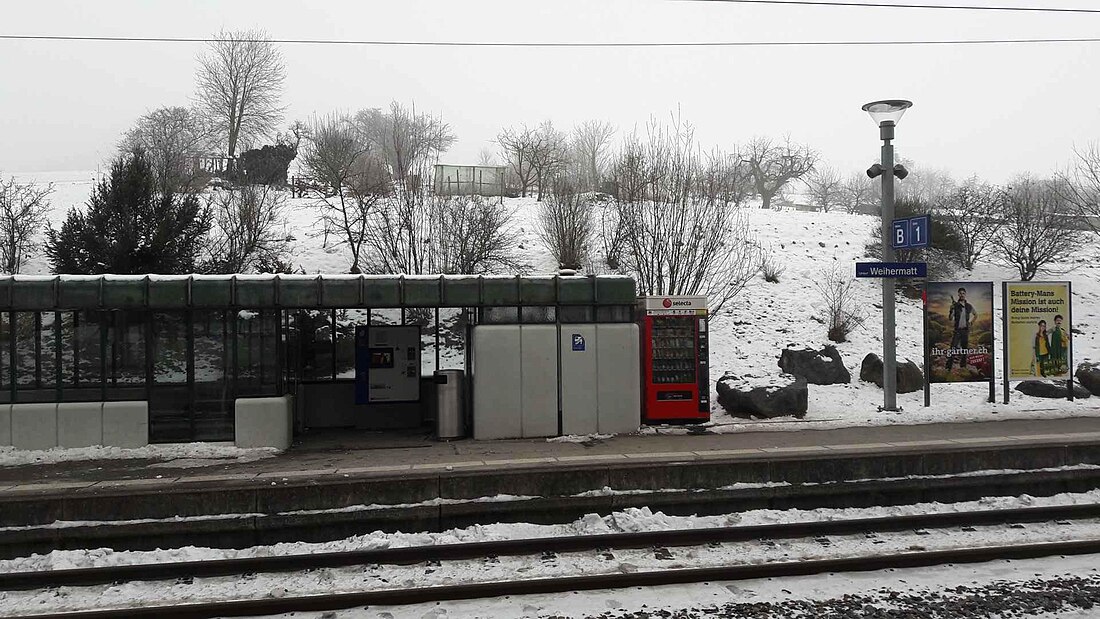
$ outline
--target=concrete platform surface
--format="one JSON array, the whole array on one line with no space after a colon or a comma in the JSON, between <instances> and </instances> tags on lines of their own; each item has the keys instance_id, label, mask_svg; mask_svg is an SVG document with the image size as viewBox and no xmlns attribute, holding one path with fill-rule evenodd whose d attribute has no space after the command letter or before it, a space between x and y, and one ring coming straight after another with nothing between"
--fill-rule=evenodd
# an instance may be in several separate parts
<instances>
[{"instance_id":1,"label":"concrete platform surface","mask_svg":"<svg viewBox=\"0 0 1100 619\"><path fill-rule=\"evenodd\" d=\"M437 442L422 434L360 433L345 430L334 433L307 435L286 453L255 461L185 459L165 462L149 460L106 460L27 465L0 468L0 496L33 492L60 492L83 489L166 488L176 485L252 484L279 481L385 476L448 471L490 472L523 468L602 466L612 463L662 463L707 460L767 460L781 457L837 458L855 454L884 454L982 450L1040 445L1100 444L1100 417L1082 417L1051 420L1015 420L944 424L886 426L805 431L759 431L724 434L651 434L629 435L578 442L553 442L543 439Z\"/></svg>"}]
</instances>

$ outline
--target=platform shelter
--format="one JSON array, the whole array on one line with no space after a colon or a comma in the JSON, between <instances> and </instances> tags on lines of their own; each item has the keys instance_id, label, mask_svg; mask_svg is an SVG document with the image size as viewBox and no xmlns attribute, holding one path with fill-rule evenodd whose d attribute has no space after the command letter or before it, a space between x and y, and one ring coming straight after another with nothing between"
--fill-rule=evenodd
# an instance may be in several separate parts
<instances>
[{"instance_id":1,"label":"platform shelter","mask_svg":"<svg viewBox=\"0 0 1100 619\"><path fill-rule=\"evenodd\" d=\"M416 428L432 421L426 393L436 369L471 369L466 345L476 325L626 323L634 321L635 281L619 276L360 276L336 275L134 276L0 276L0 444L29 449L107 444L128 447L154 443L233 441L240 445L265 444L273 419L285 414L287 427L276 432L287 437L311 428L344 427L367 429ZM365 351L356 345L357 327L417 326L418 349L408 351L422 386L414 401L366 402L357 394L356 366Z\"/></svg>"}]
</instances>

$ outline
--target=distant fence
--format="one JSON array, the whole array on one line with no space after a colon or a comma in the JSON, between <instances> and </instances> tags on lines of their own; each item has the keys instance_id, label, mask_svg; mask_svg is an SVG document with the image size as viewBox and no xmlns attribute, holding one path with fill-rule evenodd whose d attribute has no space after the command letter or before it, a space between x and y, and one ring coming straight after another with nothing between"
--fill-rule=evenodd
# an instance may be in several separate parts
<instances>
[{"instance_id":1,"label":"distant fence","mask_svg":"<svg viewBox=\"0 0 1100 619\"><path fill-rule=\"evenodd\" d=\"M505 166L461 166L437 164L434 168L433 192L438 195L474 195L500 197L505 195Z\"/></svg>"}]
</instances>

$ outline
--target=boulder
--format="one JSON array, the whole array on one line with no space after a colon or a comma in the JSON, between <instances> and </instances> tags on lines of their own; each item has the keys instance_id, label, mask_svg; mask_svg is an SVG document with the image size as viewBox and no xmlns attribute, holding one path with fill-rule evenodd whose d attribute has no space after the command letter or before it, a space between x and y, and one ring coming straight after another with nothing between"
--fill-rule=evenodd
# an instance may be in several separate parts
<instances>
[{"instance_id":1,"label":"boulder","mask_svg":"<svg viewBox=\"0 0 1100 619\"><path fill-rule=\"evenodd\" d=\"M846 384L851 382L851 374L844 365L839 352L835 346L827 345L820 351L811 348L795 349L787 348L782 351L779 358L778 365L785 373L805 379L808 383L820 385L839 384Z\"/></svg>"},{"instance_id":2,"label":"boulder","mask_svg":"<svg viewBox=\"0 0 1100 619\"><path fill-rule=\"evenodd\" d=\"M1083 363L1078 366L1075 376L1082 387L1086 389L1093 395L1100 395L1100 364L1094 363Z\"/></svg>"},{"instance_id":3,"label":"boulder","mask_svg":"<svg viewBox=\"0 0 1100 619\"><path fill-rule=\"evenodd\" d=\"M923 390L924 379L923 374L919 366L908 358L906 361L897 363L896 372L896 393L908 393ZM881 388L883 384L883 363L880 357L874 353L869 353L863 360L861 364L860 379L866 382L872 382Z\"/></svg>"},{"instance_id":4,"label":"boulder","mask_svg":"<svg viewBox=\"0 0 1100 619\"><path fill-rule=\"evenodd\" d=\"M762 378L750 376L740 377L728 374L720 379L716 386L719 404L731 415L748 418L752 417L771 418L782 416L804 417L808 407L808 389L806 380L789 374L783 374L777 377Z\"/></svg>"},{"instance_id":5,"label":"boulder","mask_svg":"<svg viewBox=\"0 0 1100 619\"><path fill-rule=\"evenodd\" d=\"M1065 381L1051 381L1027 380L1019 383L1015 388L1018 392L1035 397L1055 399L1065 399L1068 395ZM1074 382L1073 387L1073 391L1075 399L1085 399L1091 397L1089 390Z\"/></svg>"}]
</instances>

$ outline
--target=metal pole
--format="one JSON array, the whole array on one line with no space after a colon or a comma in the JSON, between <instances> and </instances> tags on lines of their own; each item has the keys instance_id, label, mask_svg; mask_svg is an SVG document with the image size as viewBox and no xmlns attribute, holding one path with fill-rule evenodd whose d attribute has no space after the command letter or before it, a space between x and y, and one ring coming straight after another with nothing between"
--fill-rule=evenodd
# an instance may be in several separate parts
<instances>
[{"instance_id":1,"label":"metal pole","mask_svg":"<svg viewBox=\"0 0 1100 619\"><path fill-rule=\"evenodd\" d=\"M894 154L892 142L895 125L893 121L885 121L880 124L880 137L883 142L881 153L882 176L881 223L881 230L883 262L893 262L895 258L892 243L892 222L894 218ZM883 410L892 411L897 410L896 397L896 352L895 329L895 283L893 278L883 277L882 283L883 329L883 378L884 400Z\"/></svg>"}]
</instances>

